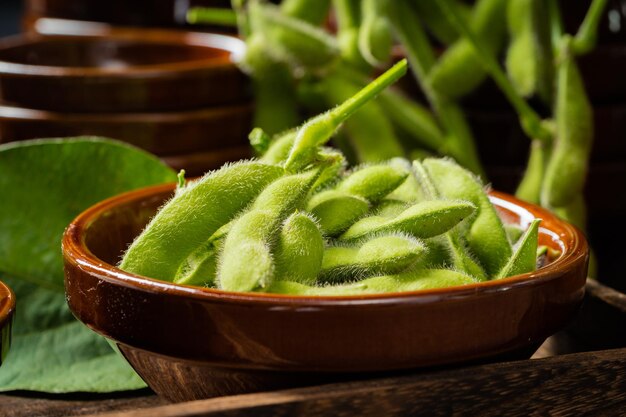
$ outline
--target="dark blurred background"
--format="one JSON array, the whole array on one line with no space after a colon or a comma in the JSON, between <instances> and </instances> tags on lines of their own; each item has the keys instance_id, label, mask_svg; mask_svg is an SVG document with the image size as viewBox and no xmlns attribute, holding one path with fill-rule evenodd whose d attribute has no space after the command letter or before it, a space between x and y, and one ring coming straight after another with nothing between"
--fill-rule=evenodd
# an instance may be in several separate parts
<instances>
[{"instance_id":1,"label":"dark blurred background","mask_svg":"<svg viewBox=\"0 0 626 417\"><path fill-rule=\"evenodd\" d=\"M0 0L0 36L4 36L18 33L20 30L21 0Z\"/></svg>"}]
</instances>

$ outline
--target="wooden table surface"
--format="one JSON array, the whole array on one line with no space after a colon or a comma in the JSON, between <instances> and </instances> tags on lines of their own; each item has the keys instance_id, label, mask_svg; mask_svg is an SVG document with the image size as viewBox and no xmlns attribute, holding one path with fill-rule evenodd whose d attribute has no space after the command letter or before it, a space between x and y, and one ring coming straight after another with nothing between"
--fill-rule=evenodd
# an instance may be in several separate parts
<instances>
[{"instance_id":1,"label":"wooden table surface","mask_svg":"<svg viewBox=\"0 0 626 417\"><path fill-rule=\"evenodd\" d=\"M504 415L511 416L542 415L626 415L626 349L619 349L551 356L554 352L554 339L549 339L531 360L506 362L449 369L423 371L405 375L287 390L234 396L177 404L168 404L147 390L119 395L76 395L43 397L39 394L15 393L0 395L0 417L72 416L143 417L251 416L270 416L383 415L387 416L424 415Z\"/></svg>"}]
</instances>

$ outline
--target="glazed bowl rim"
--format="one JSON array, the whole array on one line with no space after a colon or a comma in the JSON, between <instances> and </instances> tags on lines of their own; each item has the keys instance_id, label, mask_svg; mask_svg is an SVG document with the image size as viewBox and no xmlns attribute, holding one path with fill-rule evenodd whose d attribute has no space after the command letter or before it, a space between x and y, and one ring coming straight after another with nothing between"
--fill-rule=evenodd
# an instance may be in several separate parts
<instances>
[{"instance_id":1,"label":"glazed bowl rim","mask_svg":"<svg viewBox=\"0 0 626 417\"><path fill-rule=\"evenodd\" d=\"M2 281L0 281L0 302L3 302L8 299L8 304L0 303L0 307L2 307L0 310L0 328L3 328L10 320L15 310L16 300L15 295L11 288ZM6 294L1 294L4 292Z\"/></svg>"},{"instance_id":2,"label":"glazed bowl rim","mask_svg":"<svg viewBox=\"0 0 626 417\"><path fill-rule=\"evenodd\" d=\"M561 227L564 231L560 234L552 230L540 227L540 231L545 232L557 239L562 251L561 255L547 266L532 272L500 279L459 286L412 291L361 295L321 296L231 292L215 289L177 284L127 272L101 260L87 248L83 233L93 221L106 211L120 204L143 200L174 190L176 183L170 183L146 187L114 196L90 207L77 216L66 229L63 237L62 248L65 261L73 263L76 267L109 283L147 292L167 294L173 296L216 302L261 305L273 304L324 307L366 304L393 304L409 302L431 303L444 299L460 299L489 293L508 291L524 287L540 285L544 282L560 278L563 272L574 268L588 256L588 245L582 232L574 226L558 218L553 214L542 208L522 201L510 195L496 191L490 191L491 202L499 202L503 208L515 206L525 212L519 216L528 222L534 218L548 219ZM571 241L571 247L566 247L563 241Z\"/></svg>"},{"instance_id":3,"label":"glazed bowl rim","mask_svg":"<svg viewBox=\"0 0 626 417\"><path fill-rule=\"evenodd\" d=\"M86 76L91 77L114 77L127 78L141 76L164 76L189 71L206 69L213 70L236 68L236 62L241 59L245 49L245 44L238 37L226 34L216 33L190 32L161 29L119 28L100 33L98 32L82 35L61 34L43 35L28 33L15 35L0 40L0 51L6 48L25 46L35 43L65 39L70 39L85 42L92 40L137 41L144 41L148 43L178 45L210 48L230 52L230 58L216 57L175 62L130 66L122 68L113 68L73 66L66 67L46 65L37 65L7 61L0 58L0 76L5 75L44 77Z\"/></svg>"}]
</instances>

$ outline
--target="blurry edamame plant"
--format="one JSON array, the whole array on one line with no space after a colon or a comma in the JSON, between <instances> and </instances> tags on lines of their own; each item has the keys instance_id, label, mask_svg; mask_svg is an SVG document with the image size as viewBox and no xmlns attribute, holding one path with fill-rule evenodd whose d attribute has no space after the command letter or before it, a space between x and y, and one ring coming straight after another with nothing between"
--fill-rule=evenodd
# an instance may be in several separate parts
<instances>
[{"instance_id":1,"label":"blurry edamame plant","mask_svg":"<svg viewBox=\"0 0 626 417\"><path fill-rule=\"evenodd\" d=\"M492 78L518 114L521 127L529 139L530 155L526 171L517 191L518 197L547 207L580 227L585 228L585 204L582 194L593 137L593 114L576 61L578 57L591 51L595 44L598 24L608 0L593 0L586 16L576 35L564 34L557 0L476 0L472 5L459 0L284 0L279 6L260 0L232 0L234 19L247 45L247 52L240 65L254 80L257 103L255 126L262 127L250 138L260 154L270 150L265 159L278 159L291 148L294 133L288 131L303 121L306 113L328 109L346 100L368 83L370 75L391 64L393 48L400 48L409 60L428 105L409 98L397 90L387 89L374 101L367 104L347 120L334 142L352 162L376 162L399 156L420 159L432 154L451 157L474 173L484 177L473 135L458 100L473 91L488 77ZM213 9L192 9L188 16L190 22L214 22L217 11ZM530 98L551 110L549 117L543 119L529 103ZM330 197L335 204L348 204L349 195ZM358 205L355 201L352 207L357 216Z\"/></svg>"}]
</instances>

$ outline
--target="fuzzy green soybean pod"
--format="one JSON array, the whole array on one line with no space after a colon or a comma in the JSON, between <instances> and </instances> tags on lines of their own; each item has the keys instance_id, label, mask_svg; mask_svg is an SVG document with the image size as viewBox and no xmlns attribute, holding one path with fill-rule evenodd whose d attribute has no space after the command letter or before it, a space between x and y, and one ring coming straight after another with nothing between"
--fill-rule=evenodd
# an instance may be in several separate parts
<instances>
[{"instance_id":1,"label":"fuzzy green soybean pod","mask_svg":"<svg viewBox=\"0 0 626 417\"><path fill-rule=\"evenodd\" d=\"M457 40L459 35L454 26L447 19L438 7L433 7L432 2L420 0L414 0L410 2L420 17L423 23L431 34L440 42L445 45L449 45ZM459 9L466 16L468 20L471 19L471 8L463 2L458 1L454 1L453 5Z\"/></svg>"},{"instance_id":2,"label":"fuzzy green soybean pod","mask_svg":"<svg viewBox=\"0 0 626 417\"><path fill-rule=\"evenodd\" d=\"M380 66L386 63L390 58L393 41L391 27L388 17L389 0L361 0L362 22L359 32L358 45L361 54L370 65L375 66Z\"/></svg>"},{"instance_id":3,"label":"fuzzy green soybean pod","mask_svg":"<svg viewBox=\"0 0 626 417\"><path fill-rule=\"evenodd\" d=\"M373 203L378 201L396 189L405 182L409 175L409 171L404 166L394 166L390 164L381 164L379 165L367 165L359 167L350 174L337 185L336 190L341 191L364 198Z\"/></svg>"},{"instance_id":4,"label":"fuzzy green soybean pod","mask_svg":"<svg viewBox=\"0 0 626 417\"><path fill-rule=\"evenodd\" d=\"M540 219L534 219L522 236L515 245L512 255L505 265L494 278L498 279L534 271L536 267L538 242L538 234Z\"/></svg>"},{"instance_id":5,"label":"fuzzy green soybean pod","mask_svg":"<svg viewBox=\"0 0 626 417\"><path fill-rule=\"evenodd\" d=\"M342 232L353 224L357 220L367 213L370 207L369 202L365 199L358 196L335 190L327 190L314 195L309 201L307 209L318 221L321 228L325 236L334 236Z\"/></svg>"},{"instance_id":6,"label":"fuzzy green soybean pod","mask_svg":"<svg viewBox=\"0 0 626 417\"><path fill-rule=\"evenodd\" d=\"M475 279L462 273L445 269L420 269L413 271L406 272L399 274L374 277L353 283L339 285L317 286L310 286L288 281L276 282L267 290L272 293L308 296L342 296L414 291L467 285L476 283Z\"/></svg>"},{"instance_id":7,"label":"fuzzy green soybean pod","mask_svg":"<svg viewBox=\"0 0 626 417\"><path fill-rule=\"evenodd\" d=\"M476 207L472 203L461 201L432 200L418 203L408 208L394 218L390 219L380 218L376 216L364 218L353 225L338 238L343 241L352 241L376 234L397 232L404 233L420 238L430 238L447 232L467 217L474 213Z\"/></svg>"},{"instance_id":8,"label":"fuzzy green soybean pod","mask_svg":"<svg viewBox=\"0 0 626 417\"><path fill-rule=\"evenodd\" d=\"M587 172L593 137L593 111L585 90L584 84L574 58L569 50L569 42L565 40L563 46L557 66L557 93L555 107L556 137L551 156L547 164L541 199L542 205L552 208L566 206L582 192Z\"/></svg>"},{"instance_id":9,"label":"fuzzy green soybean pod","mask_svg":"<svg viewBox=\"0 0 626 417\"><path fill-rule=\"evenodd\" d=\"M235 221L225 240L218 261L217 282L220 289L231 291L245 291L262 290L267 287L274 278L275 272L275 266L272 246L284 220L296 210L301 208L305 203L311 188L319 176L320 168L306 172L282 177L272 183L261 192L248 211Z\"/></svg>"},{"instance_id":10,"label":"fuzzy green soybean pod","mask_svg":"<svg viewBox=\"0 0 626 417\"><path fill-rule=\"evenodd\" d=\"M274 136L268 145L267 149L260 158L260 160L269 164L281 164L286 160L293 145L297 132L296 130L290 130Z\"/></svg>"},{"instance_id":11,"label":"fuzzy green soybean pod","mask_svg":"<svg viewBox=\"0 0 626 417\"><path fill-rule=\"evenodd\" d=\"M280 5L280 8L283 13L287 15L307 22L316 25L323 23L328 14L330 6L330 0L283 0Z\"/></svg>"},{"instance_id":12,"label":"fuzzy green soybean pod","mask_svg":"<svg viewBox=\"0 0 626 417\"><path fill-rule=\"evenodd\" d=\"M454 98L459 98L471 92L488 76L477 53L469 40L462 38L450 46L441 57L428 76L428 83L437 91L447 97ZM478 0L475 6L470 25L488 51L495 56L504 43L506 30L506 10L507 0Z\"/></svg>"},{"instance_id":13,"label":"fuzzy green soybean pod","mask_svg":"<svg viewBox=\"0 0 626 417\"><path fill-rule=\"evenodd\" d=\"M361 14L361 0L332 0L337 24L337 37L341 53L342 62L343 60L353 67L367 73L371 71L371 67L364 58L361 53L358 45L359 41L359 30L362 21Z\"/></svg>"},{"instance_id":14,"label":"fuzzy green soybean pod","mask_svg":"<svg viewBox=\"0 0 626 417\"><path fill-rule=\"evenodd\" d=\"M474 259L474 256L469 249L465 239L462 235L458 227L451 230L439 237L440 243L444 245L447 250L447 257L434 258L431 262L436 262L442 259L449 260L449 264L457 270L465 273L479 280L483 281L489 279L482 266ZM414 171L422 188L425 198L431 200L441 198L441 194L430 175L421 162L414 160L413 165ZM433 239L427 240L430 244ZM435 249L439 249L437 245ZM431 247L431 254L433 252Z\"/></svg>"},{"instance_id":15,"label":"fuzzy green soybean pod","mask_svg":"<svg viewBox=\"0 0 626 417\"><path fill-rule=\"evenodd\" d=\"M551 103L552 99L553 77L553 58L550 34L550 23L545 0L509 0L507 12L507 20L511 39L506 58L506 68L510 79L513 85L523 97L529 97L537 93L546 103Z\"/></svg>"},{"instance_id":16,"label":"fuzzy green soybean pod","mask_svg":"<svg viewBox=\"0 0 626 417\"><path fill-rule=\"evenodd\" d=\"M275 271L276 279L281 280L288 280L310 285L314 284L321 269L324 250L324 241L319 226L310 216L302 212L296 212L287 218L282 225L276 246L274 257L276 267Z\"/></svg>"},{"instance_id":17,"label":"fuzzy green soybean pod","mask_svg":"<svg viewBox=\"0 0 626 417\"><path fill-rule=\"evenodd\" d=\"M425 253L425 247L422 242L410 236L398 235L378 236L366 242L359 247L330 247L325 250L319 278L320 282L344 282L348 280L356 280L378 275L399 273L409 268L417 262Z\"/></svg>"},{"instance_id":18,"label":"fuzzy green soybean pod","mask_svg":"<svg viewBox=\"0 0 626 417\"><path fill-rule=\"evenodd\" d=\"M516 191L516 196L521 199L534 204L540 204L541 196L541 191L545 174L546 165L549 158L548 144L538 140L533 140L531 144L531 149L526 170L522 179Z\"/></svg>"},{"instance_id":19,"label":"fuzzy green soybean pod","mask_svg":"<svg viewBox=\"0 0 626 417\"><path fill-rule=\"evenodd\" d=\"M426 159L422 164L428 173L438 191L441 198L469 201L475 205L477 209L475 215L468 220L468 229L465 235L469 246L489 275L492 276L499 272L511 255L511 247L505 232L502 222L484 190L480 180L471 173L450 160L440 159Z\"/></svg>"},{"instance_id":20,"label":"fuzzy green soybean pod","mask_svg":"<svg viewBox=\"0 0 626 417\"><path fill-rule=\"evenodd\" d=\"M406 60L402 60L395 65L343 103L323 114L316 116L305 123L298 131L295 141L285 165L285 169L290 172L300 171L315 160L320 147L328 141L340 125L364 105L377 96L380 92L406 74L408 64Z\"/></svg>"},{"instance_id":21,"label":"fuzzy green soybean pod","mask_svg":"<svg viewBox=\"0 0 626 417\"><path fill-rule=\"evenodd\" d=\"M247 47L245 57L239 64L243 71L249 74L253 80L253 84L255 100L254 126L260 127L269 134L276 134L297 125L300 118L297 111L297 103L294 91L294 82L290 70L286 64L273 59L265 53L266 42L262 34L255 33L246 40Z\"/></svg>"},{"instance_id":22,"label":"fuzzy green soybean pod","mask_svg":"<svg viewBox=\"0 0 626 417\"><path fill-rule=\"evenodd\" d=\"M285 15L274 5L262 3L258 1L252 1L249 7L250 18L256 33L261 33L266 43L265 52L277 61L286 63L293 67L316 68L327 66L339 55L339 48L335 39L323 30L305 21Z\"/></svg>"},{"instance_id":23,"label":"fuzzy green soybean pod","mask_svg":"<svg viewBox=\"0 0 626 417\"><path fill-rule=\"evenodd\" d=\"M189 184L164 205L144 230L135 240L127 250L120 264L120 268L129 272L157 279L172 280L180 267L193 252L221 227L230 221L243 209L269 184L284 174L284 170L279 167L252 161L246 161L224 166L218 170L207 174L199 180Z\"/></svg>"}]
</instances>

